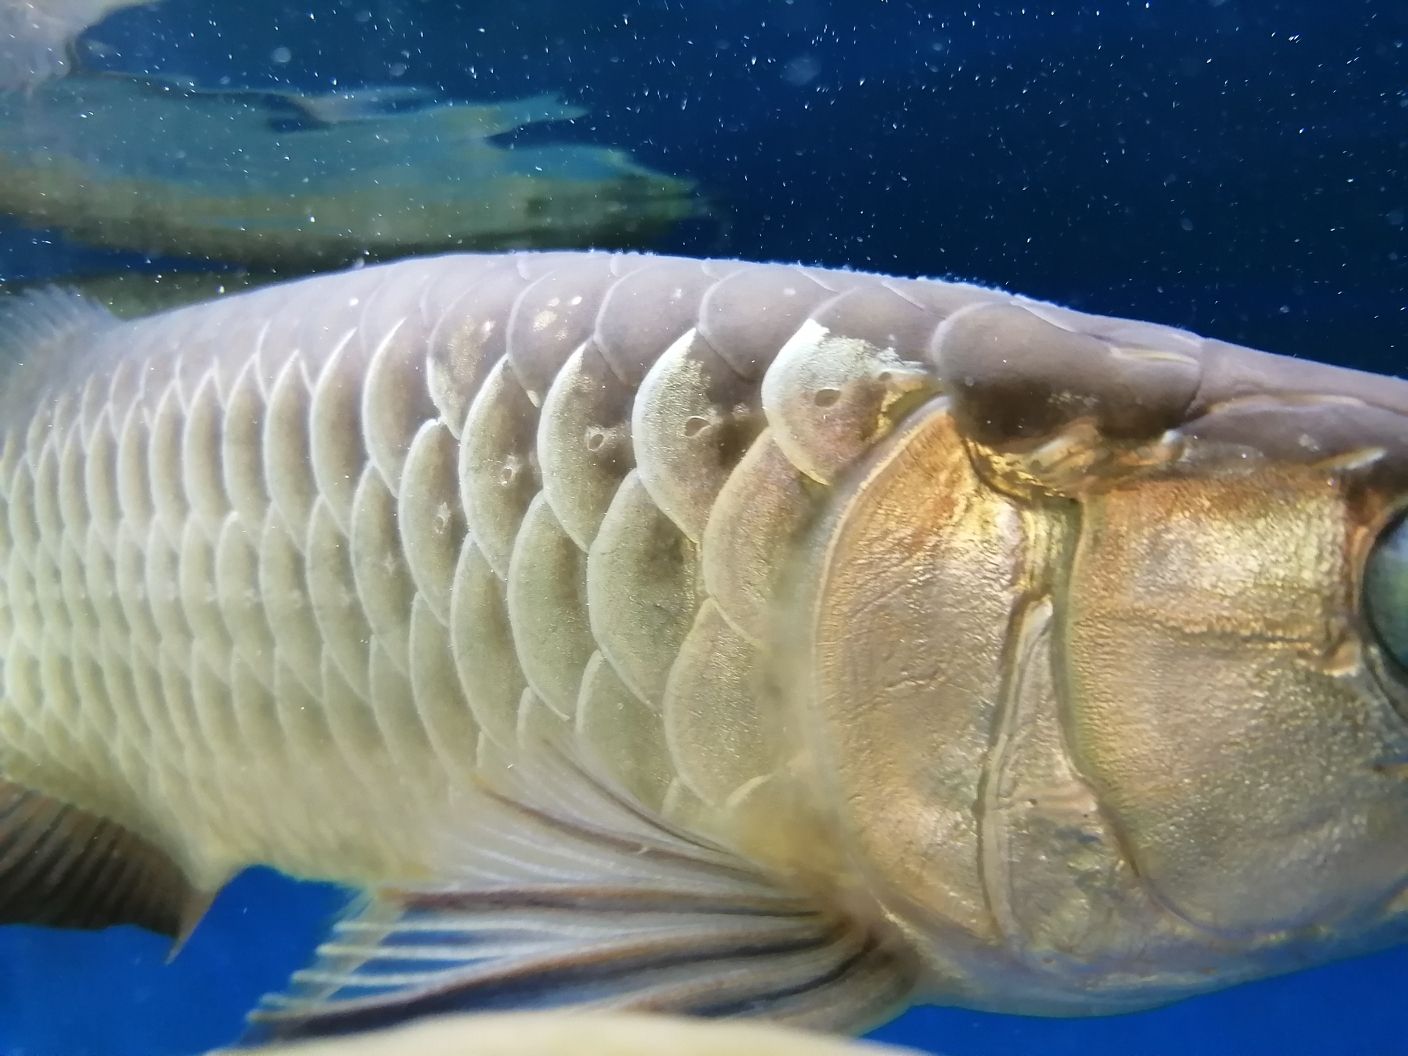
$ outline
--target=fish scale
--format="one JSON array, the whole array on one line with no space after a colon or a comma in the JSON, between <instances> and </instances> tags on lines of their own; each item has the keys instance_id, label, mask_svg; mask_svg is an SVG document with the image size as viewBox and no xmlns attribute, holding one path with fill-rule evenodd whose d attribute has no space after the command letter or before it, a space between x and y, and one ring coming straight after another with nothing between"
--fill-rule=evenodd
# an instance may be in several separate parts
<instances>
[{"instance_id":1,"label":"fish scale","mask_svg":"<svg viewBox=\"0 0 1408 1056\"><path fill-rule=\"evenodd\" d=\"M77 741L94 757L119 731L149 749L155 784L55 789L164 842L173 828L201 830L187 866L212 882L244 860L269 860L301 872L349 841L350 807L336 805L336 786L347 781L408 834L332 870L354 882L379 851L413 876L432 867L426 836L485 747L511 757L524 737L568 728L634 793L655 804L697 802L721 808L783 766L786 749L763 661L780 553L806 524L817 488L767 431L764 387L793 452L838 451L836 425L805 435L815 403L791 414L789 386L823 388L811 374L769 381L769 368L808 318L906 314L924 322L881 334L850 333L824 388L869 387L851 417L875 417L876 364L897 367L896 341L919 345L936 321L876 278L633 257L532 256L412 262L255 294L255 300L138 322L98 338L86 361L109 365L77 392L56 384L21 438L11 430L5 450L22 450L8 477L10 603L29 610L5 636L11 721L31 732L12 741L5 768L19 778ZM310 832L256 813L263 802L248 777L254 759L327 811ZM79 661L102 678L54 697L18 673L48 658L62 669ZM756 282L775 288L778 307L754 333L731 317ZM115 672L77 630L117 635L132 644ZM56 554L89 554L87 583L61 591ZM305 772L331 743L339 781L319 783ZM183 805L153 795L185 778L207 786ZM855 435L848 458L876 435L873 423ZM318 717L300 726L290 693Z\"/></svg>"}]
</instances>

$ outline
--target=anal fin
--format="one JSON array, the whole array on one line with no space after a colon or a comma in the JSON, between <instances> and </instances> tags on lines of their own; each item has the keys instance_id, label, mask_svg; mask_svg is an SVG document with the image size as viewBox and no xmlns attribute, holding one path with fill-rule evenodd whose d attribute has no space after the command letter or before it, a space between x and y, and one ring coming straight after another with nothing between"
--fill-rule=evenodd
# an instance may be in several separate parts
<instances>
[{"instance_id":1,"label":"anal fin","mask_svg":"<svg viewBox=\"0 0 1408 1056\"><path fill-rule=\"evenodd\" d=\"M118 824L0 778L0 922L92 930L122 924L138 925L181 942L208 905L209 896L196 890L175 863L155 846Z\"/></svg>"},{"instance_id":2,"label":"anal fin","mask_svg":"<svg viewBox=\"0 0 1408 1056\"><path fill-rule=\"evenodd\" d=\"M287 993L269 997L251 1017L257 1036L298 1037L356 1032L436 1013L560 1008L643 1010L713 1017L757 1017L822 1029L859 1030L884 1018L907 998L914 982L907 957L884 938L805 894L789 892L750 863L669 826L564 761L547 780L535 764L533 792L487 793L476 811L462 871L445 887L380 891L359 914L337 924L312 968L296 974Z\"/></svg>"}]
</instances>

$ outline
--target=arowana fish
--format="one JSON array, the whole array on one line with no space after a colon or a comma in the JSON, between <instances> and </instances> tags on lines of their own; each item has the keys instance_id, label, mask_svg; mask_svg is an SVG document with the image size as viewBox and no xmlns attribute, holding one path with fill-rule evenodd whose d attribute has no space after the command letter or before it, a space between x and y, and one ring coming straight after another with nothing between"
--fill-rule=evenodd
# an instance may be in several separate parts
<instances>
[{"instance_id":1,"label":"arowana fish","mask_svg":"<svg viewBox=\"0 0 1408 1056\"><path fill-rule=\"evenodd\" d=\"M691 182L642 166L621 150L586 143L536 142L507 147L501 139L513 133L540 131L586 114L551 95L478 103L437 99L431 91L382 86L320 94L197 85L180 78L84 73L42 83L23 93L0 93L0 214L28 227L59 228L68 238L96 246L229 264L286 275L414 253L578 246L636 246L709 211Z\"/></svg>"},{"instance_id":2,"label":"arowana fish","mask_svg":"<svg viewBox=\"0 0 1408 1056\"><path fill-rule=\"evenodd\" d=\"M861 1029L918 1000L1057 1015L1128 1010L1402 940L1408 896L1408 382L1255 352L1167 327L1085 315L987 288L808 268L611 255L523 255L426 258L289 283L123 324L58 294L26 298L4 329L14 363L0 382L0 770L9 782L0 823L0 901L8 918L88 927L129 920L179 936L231 875L256 862L365 889L366 909L337 924L314 965L255 1014L275 1036L350 1031L439 1011L580 1006L760 1017L830 1029Z\"/></svg>"}]
</instances>

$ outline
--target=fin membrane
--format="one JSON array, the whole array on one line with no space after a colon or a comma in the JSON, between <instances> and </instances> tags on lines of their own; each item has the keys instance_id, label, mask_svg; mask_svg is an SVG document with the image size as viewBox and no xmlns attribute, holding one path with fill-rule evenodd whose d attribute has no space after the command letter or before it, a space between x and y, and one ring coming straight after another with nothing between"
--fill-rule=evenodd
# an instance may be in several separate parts
<instances>
[{"instance_id":1,"label":"fin membrane","mask_svg":"<svg viewBox=\"0 0 1408 1056\"><path fill-rule=\"evenodd\" d=\"M54 286L7 294L0 283L0 429L28 419L35 411L34 402L44 387L93 369L93 358L79 353L85 344L118 323L109 310L75 291Z\"/></svg>"},{"instance_id":2,"label":"fin membrane","mask_svg":"<svg viewBox=\"0 0 1408 1056\"><path fill-rule=\"evenodd\" d=\"M209 900L191 886L181 870L158 848L119 825L0 778L0 923L41 925L80 929L95 929L130 923L181 940L193 925Z\"/></svg>"},{"instance_id":3,"label":"fin membrane","mask_svg":"<svg viewBox=\"0 0 1408 1056\"><path fill-rule=\"evenodd\" d=\"M914 987L912 965L878 936L808 898L779 889L776 882L735 856L676 831L565 762L546 778L535 764L533 795L488 793L476 810L463 870L454 884L435 888L381 891L360 914L337 924L313 967L296 974L288 992L267 998L251 1016L255 1038L340 1034L381 1027L420 1016L452 1012L573 1007L667 1012L718 1017L757 1016L820 1029L858 1030L889 1015Z\"/></svg>"},{"instance_id":4,"label":"fin membrane","mask_svg":"<svg viewBox=\"0 0 1408 1056\"><path fill-rule=\"evenodd\" d=\"M117 320L108 309L75 290L53 286L31 289L17 293L0 293L0 361L34 359L43 360L116 324Z\"/></svg>"}]
</instances>

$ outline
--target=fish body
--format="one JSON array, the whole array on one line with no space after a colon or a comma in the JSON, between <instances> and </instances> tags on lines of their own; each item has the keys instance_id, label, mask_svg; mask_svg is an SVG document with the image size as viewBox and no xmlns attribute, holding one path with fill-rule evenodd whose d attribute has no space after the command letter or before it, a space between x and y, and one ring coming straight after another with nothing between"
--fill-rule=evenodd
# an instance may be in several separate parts
<instances>
[{"instance_id":1,"label":"fish body","mask_svg":"<svg viewBox=\"0 0 1408 1056\"><path fill-rule=\"evenodd\" d=\"M102 876L108 915L178 932L233 873L256 862L373 893L266 1016L279 1030L317 1032L466 1007L613 1004L856 1028L917 999L1044 1014L1121 1011L1403 939L1408 855L1407 710L1399 641L1361 603L1366 571L1408 500L1408 383L1255 352L1151 324L1093 317L977 286L785 266L594 254L431 257L300 281L125 323L45 297L8 326L15 362L0 383L0 768L20 809L50 821L40 845L64 895L55 922L101 922L91 877ZM36 915L32 873L9 861L0 885ZM97 832L115 849L101 865L84 858L64 831ZM124 895L124 877L145 876L160 906Z\"/></svg>"}]
</instances>

